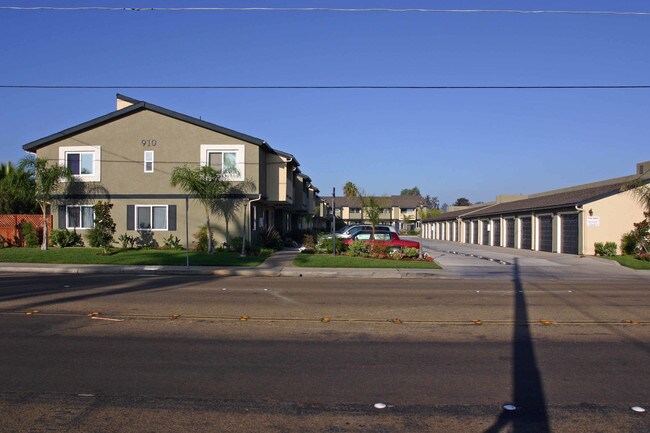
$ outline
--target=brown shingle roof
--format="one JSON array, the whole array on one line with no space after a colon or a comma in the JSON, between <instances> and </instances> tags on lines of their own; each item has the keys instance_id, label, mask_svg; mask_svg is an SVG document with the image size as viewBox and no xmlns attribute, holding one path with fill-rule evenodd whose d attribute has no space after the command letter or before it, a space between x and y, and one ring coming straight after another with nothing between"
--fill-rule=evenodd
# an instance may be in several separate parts
<instances>
[{"instance_id":1,"label":"brown shingle roof","mask_svg":"<svg viewBox=\"0 0 650 433\"><path fill-rule=\"evenodd\" d=\"M555 193L541 194L524 199L503 203L485 206L473 212L469 212L469 209L442 214L431 219L428 221L442 221L452 219L461 216L475 217L499 215L538 210L545 210L578 206L619 193L623 191L628 182L619 182L609 184L593 186L590 187L587 185L583 188L576 187L576 189L560 191Z\"/></svg>"}]
</instances>

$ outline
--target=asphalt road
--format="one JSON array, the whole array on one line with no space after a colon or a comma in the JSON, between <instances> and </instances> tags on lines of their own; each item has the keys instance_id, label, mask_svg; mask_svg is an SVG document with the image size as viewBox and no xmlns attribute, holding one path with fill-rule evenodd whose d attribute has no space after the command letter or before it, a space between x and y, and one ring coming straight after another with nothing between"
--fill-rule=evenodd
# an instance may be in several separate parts
<instances>
[{"instance_id":1,"label":"asphalt road","mask_svg":"<svg viewBox=\"0 0 650 433\"><path fill-rule=\"evenodd\" d=\"M516 271L510 280L387 280L279 278L227 278L174 276L42 275L0 274L0 432L89 432L233 431L414 432L637 432L650 431L648 415L630 410L634 405L650 409L650 303L647 280L565 281L518 279ZM518 408L512 412L502 409L508 402ZM384 410L373 407L379 401L388 405Z\"/></svg>"}]
</instances>

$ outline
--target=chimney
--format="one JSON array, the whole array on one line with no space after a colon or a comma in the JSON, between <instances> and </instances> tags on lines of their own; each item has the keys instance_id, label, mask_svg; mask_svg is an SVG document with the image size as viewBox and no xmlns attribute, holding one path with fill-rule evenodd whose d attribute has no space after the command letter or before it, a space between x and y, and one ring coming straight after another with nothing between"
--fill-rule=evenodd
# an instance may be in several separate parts
<instances>
[{"instance_id":1,"label":"chimney","mask_svg":"<svg viewBox=\"0 0 650 433\"><path fill-rule=\"evenodd\" d=\"M118 93L117 95L116 93L116 110L120 110L124 108L128 107L140 101L138 101Z\"/></svg>"}]
</instances>

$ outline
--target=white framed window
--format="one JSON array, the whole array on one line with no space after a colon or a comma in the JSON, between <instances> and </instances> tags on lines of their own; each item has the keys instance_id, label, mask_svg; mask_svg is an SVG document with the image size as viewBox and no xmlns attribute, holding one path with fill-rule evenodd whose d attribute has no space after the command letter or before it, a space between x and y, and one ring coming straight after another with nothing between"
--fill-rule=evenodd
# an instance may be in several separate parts
<instances>
[{"instance_id":1,"label":"white framed window","mask_svg":"<svg viewBox=\"0 0 650 433\"><path fill-rule=\"evenodd\" d=\"M201 146L201 151L200 160L201 166L209 165L219 172L226 174L226 179L233 181L243 181L245 178L245 145L227 145L207 144Z\"/></svg>"},{"instance_id":2,"label":"white framed window","mask_svg":"<svg viewBox=\"0 0 650 433\"><path fill-rule=\"evenodd\" d=\"M66 229L90 229L94 227L94 210L92 205L71 205L66 207Z\"/></svg>"},{"instance_id":3,"label":"white framed window","mask_svg":"<svg viewBox=\"0 0 650 433\"><path fill-rule=\"evenodd\" d=\"M100 181L100 168L101 150L100 146L63 146L59 148L59 164L69 168L76 179L80 181Z\"/></svg>"},{"instance_id":4,"label":"white framed window","mask_svg":"<svg viewBox=\"0 0 650 433\"><path fill-rule=\"evenodd\" d=\"M154 171L154 151L150 150L146 150L148 151L144 151L144 172L147 173L153 173Z\"/></svg>"},{"instance_id":5,"label":"white framed window","mask_svg":"<svg viewBox=\"0 0 650 433\"><path fill-rule=\"evenodd\" d=\"M135 205L135 228L139 231L164 231L168 230L168 205Z\"/></svg>"}]
</instances>

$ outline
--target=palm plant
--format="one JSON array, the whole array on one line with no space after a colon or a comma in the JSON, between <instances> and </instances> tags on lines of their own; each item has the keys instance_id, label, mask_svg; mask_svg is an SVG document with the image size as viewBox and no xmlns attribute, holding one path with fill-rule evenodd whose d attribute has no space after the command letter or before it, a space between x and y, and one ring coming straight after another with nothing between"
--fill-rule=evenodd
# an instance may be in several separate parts
<instances>
[{"instance_id":1,"label":"palm plant","mask_svg":"<svg viewBox=\"0 0 650 433\"><path fill-rule=\"evenodd\" d=\"M353 183L349 181L347 181L343 188L343 192L345 197L356 197L360 196L358 187Z\"/></svg>"},{"instance_id":2,"label":"palm plant","mask_svg":"<svg viewBox=\"0 0 650 433\"><path fill-rule=\"evenodd\" d=\"M29 171L21 167L17 167L10 162L5 163L0 163L0 214L30 214L38 211L38 206L34 198L34 179Z\"/></svg>"},{"instance_id":3,"label":"palm plant","mask_svg":"<svg viewBox=\"0 0 650 433\"><path fill-rule=\"evenodd\" d=\"M173 168L171 176L171 186L175 187L179 187L203 206L206 214L207 238L208 240L207 253L214 253L214 246L212 240L212 229L210 223L210 217L214 210L218 197L222 196L229 186L229 182L223 178L226 178L224 174L207 165L194 169L185 165Z\"/></svg>"},{"instance_id":4,"label":"palm plant","mask_svg":"<svg viewBox=\"0 0 650 433\"><path fill-rule=\"evenodd\" d=\"M66 167L56 164L48 164L47 159L41 158L32 155L22 159L19 165L20 169L27 170L32 173L35 182L34 191L35 199L41 209L43 217L43 241L41 247L42 250L48 250L48 245L47 211L56 200L56 195L73 182L74 182L74 177L71 171Z\"/></svg>"}]
</instances>

